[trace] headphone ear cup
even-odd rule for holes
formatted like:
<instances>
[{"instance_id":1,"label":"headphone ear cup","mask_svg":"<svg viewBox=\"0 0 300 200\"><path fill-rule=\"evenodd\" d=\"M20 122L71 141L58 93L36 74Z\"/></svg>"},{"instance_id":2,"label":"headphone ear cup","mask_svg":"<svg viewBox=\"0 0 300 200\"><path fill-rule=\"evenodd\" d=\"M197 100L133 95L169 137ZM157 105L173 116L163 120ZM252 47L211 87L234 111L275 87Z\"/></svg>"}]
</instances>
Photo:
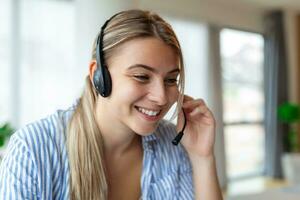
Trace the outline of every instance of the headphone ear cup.
<instances>
[{"instance_id":1,"label":"headphone ear cup","mask_svg":"<svg viewBox=\"0 0 300 200\"><path fill-rule=\"evenodd\" d=\"M95 70L93 78L94 86L95 87L97 92L103 97L107 97L110 95L112 87L112 83L110 74L106 66L102 66L104 67L97 67L97 69Z\"/></svg>"}]
</instances>

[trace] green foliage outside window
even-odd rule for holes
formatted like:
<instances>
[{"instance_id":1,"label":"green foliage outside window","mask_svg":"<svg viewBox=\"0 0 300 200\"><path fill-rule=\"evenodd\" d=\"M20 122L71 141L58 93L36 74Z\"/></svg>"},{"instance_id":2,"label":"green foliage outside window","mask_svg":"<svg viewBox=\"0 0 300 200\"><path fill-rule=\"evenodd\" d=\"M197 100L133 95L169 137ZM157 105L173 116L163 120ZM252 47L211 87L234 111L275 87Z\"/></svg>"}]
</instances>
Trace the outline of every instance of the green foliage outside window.
<instances>
[{"instance_id":1,"label":"green foliage outside window","mask_svg":"<svg viewBox=\"0 0 300 200\"><path fill-rule=\"evenodd\" d=\"M295 152L299 151L299 144L298 135L296 127L297 123L300 119L300 106L296 104L288 103L288 102L283 104L278 107L278 117L281 122L285 123L289 126L289 130L287 134L284 135L284 148L286 152Z\"/></svg>"},{"instance_id":2,"label":"green foliage outside window","mask_svg":"<svg viewBox=\"0 0 300 200\"><path fill-rule=\"evenodd\" d=\"M2 147L5 143L6 139L8 139L14 131L14 130L10 124L8 123L6 123L0 127L0 147Z\"/></svg>"}]
</instances>

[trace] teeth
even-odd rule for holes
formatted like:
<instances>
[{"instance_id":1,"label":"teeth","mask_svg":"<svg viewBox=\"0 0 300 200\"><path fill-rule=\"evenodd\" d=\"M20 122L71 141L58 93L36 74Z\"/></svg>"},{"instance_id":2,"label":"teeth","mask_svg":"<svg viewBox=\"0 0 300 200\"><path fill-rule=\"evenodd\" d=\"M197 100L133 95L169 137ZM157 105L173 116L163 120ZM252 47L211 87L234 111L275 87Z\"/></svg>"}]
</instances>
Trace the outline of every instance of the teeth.
<instances>
[{"instance_id":1,"label":"teeth","mask_svg":"<svg viewBox=\"0 0 300 200\"><path fill-rule=\"evenodd\" d=\"M141 112L150 116L156 116L159 112L160 111L147 110L143 108L138 107L138 110Z\"/></svg>"}]
</instances>

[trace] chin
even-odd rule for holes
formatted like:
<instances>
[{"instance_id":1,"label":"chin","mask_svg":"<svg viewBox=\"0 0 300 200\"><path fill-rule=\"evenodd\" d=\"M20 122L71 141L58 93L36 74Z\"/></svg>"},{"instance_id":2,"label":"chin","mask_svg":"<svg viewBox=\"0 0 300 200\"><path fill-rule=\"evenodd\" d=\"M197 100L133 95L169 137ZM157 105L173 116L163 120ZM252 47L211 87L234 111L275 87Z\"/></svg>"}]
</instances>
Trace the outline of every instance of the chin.
<instances>
[{"instance_id":1,"label":"chin","mask_svg":"<svg viewBox=\"0 0 300 200\"><path fill-rule=\"evenodd\" d=\"M133 131L138 134L143 136L147 136L150 135L157 129L158 123L152 126L143 126L143 125L133 128Z\"/></svg>"}]
</instances>

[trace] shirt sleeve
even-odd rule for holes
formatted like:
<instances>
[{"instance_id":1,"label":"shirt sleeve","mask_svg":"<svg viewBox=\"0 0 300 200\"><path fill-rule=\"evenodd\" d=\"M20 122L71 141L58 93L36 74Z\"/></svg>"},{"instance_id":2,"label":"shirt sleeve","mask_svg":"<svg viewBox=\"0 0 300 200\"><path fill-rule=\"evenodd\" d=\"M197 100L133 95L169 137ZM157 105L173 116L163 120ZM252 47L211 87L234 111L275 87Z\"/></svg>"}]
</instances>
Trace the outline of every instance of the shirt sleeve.
<instances>
[{"instance_id":1,"label":"shirt sleeve","mask_svg":"<svg viewBox=\"0 0 300 200\"><path fill-rule=\"evenodd\" d=\"M28 199L33 200L40 199L38 193L36 164L34 162L31 151L27 146L25 142L15 134L11 137L5 155L1 163L0 168L0 199L11 200L22 199Z\"/></svg>"}]
</instances>

